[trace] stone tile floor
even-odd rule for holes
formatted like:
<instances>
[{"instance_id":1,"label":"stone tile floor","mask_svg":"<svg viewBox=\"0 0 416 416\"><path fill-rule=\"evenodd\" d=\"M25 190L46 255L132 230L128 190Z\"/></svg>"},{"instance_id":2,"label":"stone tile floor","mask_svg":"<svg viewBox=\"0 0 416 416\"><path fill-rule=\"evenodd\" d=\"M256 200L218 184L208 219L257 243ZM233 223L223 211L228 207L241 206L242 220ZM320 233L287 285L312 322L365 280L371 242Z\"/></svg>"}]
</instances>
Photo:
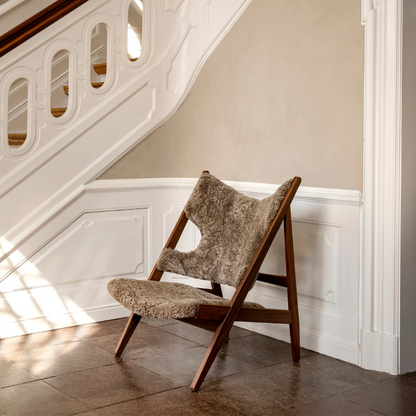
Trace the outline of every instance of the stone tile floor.
<instances>
[{"instance_id":1,"label":"stone tile floor","mask_svg":"<svg viewBox=\"0 0 416 416\"><path fill-rule=\"evenodd\" d=\"M289 344L236 327L231 332L227 341L198 393L191 392L189 387L211 337L211 333L176 321L143 319L126 349L122 359L115 359L113 352L127 319L109 321L0 340L0 415L22 416L111 415L124 416L149 415L209 415L214 416L263 415L319 416L332 415L370 416L381 415L416 415L416 373L395 377L382 373L367 371L346 363L304 349L299 365L292 363Z\"/></svg>"}]
</instances>

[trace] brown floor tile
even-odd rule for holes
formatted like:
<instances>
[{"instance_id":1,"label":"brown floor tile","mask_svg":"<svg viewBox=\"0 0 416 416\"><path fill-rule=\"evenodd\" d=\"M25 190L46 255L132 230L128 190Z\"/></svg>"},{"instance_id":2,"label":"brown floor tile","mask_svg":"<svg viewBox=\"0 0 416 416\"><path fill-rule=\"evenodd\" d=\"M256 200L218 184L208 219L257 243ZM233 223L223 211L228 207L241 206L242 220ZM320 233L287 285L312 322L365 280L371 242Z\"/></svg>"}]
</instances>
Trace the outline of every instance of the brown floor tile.
<instances>
[{"instance_id":1,"label":"brown floor tile","mask_svg":"<svg viewBox=\"0 0 416 416\"><path fill-rule=\"evenodd\" d=\"M231 330L229 336L230 339L233 339L255 334L254 332L248 330L234 325Z\"/></svg>"},{"instance_id":2,"label":"brown floor tile","mask_svg":"<svg viewBox=\"0 0 416 416\"><path fill-rule=\"evenodd\" d=\"M120 360L112 355L127 322L127 318L115 320L0 340L0 415L77 415L81 416L114 415L170 415L226 415L335 416L416 415L416 372L397 377L361 369L356 366L302 349L302 358L299 364L292 363L290 344L235 327L232 331L201 388L200 393L192 393L189 387L207 349L199 344L209 344L212 333L172 320L143 319Z\"/></svg>"},{"instance_id":3,"label":"brown floor tile","mask_svg":"<svg viewBox=\"0 0 416 416\"><path fill-rule=\"evenodd\" d=\"M98 416L98 413L94 411L89 411L88 412L80 413L72 416Z\"/></svg>"},{"instance_id":4,"label":"brown floor tile","mask_svg":"<svg viewBox=\"0 0 416 416\"><path fill-rule=\"evenodd\" d=\"M61 416L73 415L89 409L78 403L74 400L65 396L43 381L39 380L34 382L19 385L0 389L0 414L6 416L44 416L46 415Z\"/></svg>"},{"instance_id":5,"label":"brown floor tile","mask_svg":"<svg viewBox=\"0 0 416 416\"><path fill-rule=\"evenodd\" d=\"M380 413L371 410L360 406L342 399L336 396L333 396L321 399L314 402L291 409L290 415L293 416L380 416Z\"/></svg>"},{"instance_id":6,"label":"brown floor tile","mask_svg":"<svg viewBox=\"0 0 416 416\"><path fill-rule=\"evenodd\" d=\"M142 317L140 322L143 323L144 323L150 326L156 327L174 324L178 323L178 321L173 319L158 319L154 318Z\"/></svg>"},{"instance_id":7,"label":"brown floor tile","mask_svg":"<svg viewBox=\"0 0 416 416\"><path fill-rule=\"evenodd\" d=\"M166 326L162 329L165 331L178 336L202 345L206 345L210 343L213 336L212 332L187 324L180 322L175 324ZM245 329L233 326L230 332L230 339L246 336L254 334L253 333Z\"/></svg>"},{"instance_id":8,"label":"brown floor tile","mask_svg":"<svg viewBox=\"0 0 416 416\"><path fill-rule=\"evenodd\" d=\"M258 367L264 367L288 361L292 361L291 344L258 334L254 334L245 337L227 340L222 347L221 352L247 362ZM313 352L305 349L301 349L301 357L305 357L314 354Z\"/></svg>"},{"instance_id":9,"label":"brown floor tile","mask_svg":"<svg viewBox=\"0 0 416 416\"><path fill-rule=\"evenodd\" d=\"M110 354L91 344L87 341L78 341L66 344L42 347L19 351L13 354L7 354L5 357L31 373L39 377L49 377L53 376L114 363L114 357Z\"/></svg>"},{"instance_id":10,"label":"brown floor tile","mask_svg":"<svg viewBox=\"0 0 416 416\"><path fill-rule=\"evenodd\" d=\"M389 374L365 370L355 365L343 362L326 356L316 354L311 356L303 358L297 363L289 362L269 367L267 371L272 374L277 378L282 377L286 377L309 385L313 387L332 394L338 394L371 383L385 379L390 377Z\"/></svg>"},{"instance_id":11,"label":"brown floor tile","mask_svg":"<svg viewBox=\"0 0 416 416\"><path fill-rule=\"evenodd\" d=\"M21 368L4 357L0 356L0 388L15 385L25 383L38 379L27 371Z\"/></svg>"},{"instance_id":12,"label":"brown floor tile","mask_svg":"<svg viewBox=\"0 0 416 416\"><path fill-rule=\"evenodd\" d=\"M60 391L93 409L105 406L172 389L179 387L178 384L157 375L139 366L130 362L122 362L116 364L87 370L46 379L45 381Z\"/></svg>"},{"instance_id":13,"label":"brown floor tile","mask_svg":"<svg viewBox=\"0 0 416 416\"><path fill-rule=\"evenodd\" d=\"M113 320L95 323L77 326L74 333L77 338L82 339L91 339L111 335L121 335L127 323L128 318L122 318Z\"/></svg>"},{"instance_id":14,"label":"brown floor tile","mask_svg":"<svg viewBox=\"0 0 416 416\"><path fill-rule=\"evenodd\" d=\"M403 376L411 378L415 380L416 380L416 370L415 372L407 373L403 375Z\"/></svg>"},{"instance_id":15,"label":"brown floor tile","mask_svg":"<svg viewBox=\"0 0 416 416\"><path fill-rule=\"evenodd\" d=\"M163 331L161 329L138 323L139 324L123 353L122 358L132 360L157 355L161 355L176 351L180 351L197 346L198 344L192 342ZM91 343L112 354L113 354L121 336L121 332L120 334L103 337L89 340Z\"/></svg>"},{"instance_id":16,"label":"brown floor tile","mask_svg":"<svg viewBox=\"0 0 416 416\"><path fill-rule=\"evenodd\" d=\"M416 381L410 378L402 377L391 377L391 378L350 391L339 396L341 398L389 416L407 416L416 415Z\"/></svg>"},{"instance_id":17,"label":"brown floor tile","mask_svg":"<svg viewBox=\"0 0 416 416\"><path fill-rule=\"evenodd\" d=\"M201 363L206 351L206 347L198 347L180 351L174 352L160 356L154 356L133 361L137 364L178 383L186 386L190 385ZM207 375L205 380L210 380L254 369L255 367L249 364L229 356L219 354Z\"/></svg>"},{"instance_id":18,"label":"brown floor tile","mask_svg":"<svg viewBox=\"0 0 416 416\"><path fill-rule=\"evenodd\" d=\"M55 330L42 332L23 336L1 339L0 340L0 355L4 355L13 352L31 349L39 347L58 345L79 340L75 336L77 326Z\"/></svg>"},{"instance_id":19,"label":"brown floor tile","mask_svg":"<svg viewBox=\"0 0 416 416\"><path fill-rule=\"evenodd\" d=\"M196 393L191 392L189 388L184 388L172 390L107 407L97 410L97 413L102 416L111 416L115 415L132 416L151 416L158 415L181 416L199 416L203 415L210 416L244 416L243 414L227 406L204 397Z\"/></svg>"},{"instance_id":20,"label":"brown floor tile","mask_svg":"<svg viewBox=\"0 0 416 416\"><path fill-rule=\"evenodd\" d=\"M263 369L258 369L245 373L231 376L207 383L203 384L201 389L200 394L211 398L224 404L234 408L243 413L249 415L266 415L285 414L284 409L288 410L291 407L304 403L311 402L326 396L327 394L312 387L289 379L284 378L277 380L272 377Z\"/></svg>"}]
</instances>

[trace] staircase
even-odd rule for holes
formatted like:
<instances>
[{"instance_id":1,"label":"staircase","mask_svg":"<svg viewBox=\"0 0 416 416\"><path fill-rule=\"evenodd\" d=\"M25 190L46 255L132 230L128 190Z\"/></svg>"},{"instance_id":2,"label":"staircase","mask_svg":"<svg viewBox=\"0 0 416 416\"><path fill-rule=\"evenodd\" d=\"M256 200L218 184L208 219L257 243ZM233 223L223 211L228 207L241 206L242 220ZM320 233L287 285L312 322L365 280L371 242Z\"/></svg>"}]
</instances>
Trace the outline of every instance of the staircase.
<instances>
[{"instance_id":1,"label":"staircase","mask_svg":"<svg viewBox=\"0 0 416 416\"><path fill-rule=\"evenodd\" d=\"M144 215L142 223L135 221L146 209L129 196L123 204L118 197L103 206L100 198L101 192L89 191L87 186L113 163L166 121L181 104L205 61L249 4L251 0L142 0L143 14L140 58L132 59L127 47L130 28L129 8L138 4L135 0L59 0L60 4L76 1L82 5L6 53L0 42L0 180L0 336L12 336L71 325L93 319L114 319L116 311L108 306L104 285L97 296L96 279L88 283L90 292L85 292L85 273L74 273L74 264L81 265L75 246L70 256L59 254L61 243L66 246L73 232L94 251L97 244L87 236L98 227L111 225L114 214L126 227L132 219L134 234L138 229L142 234L143 256L132 262L135 271L141 267L140 258L147 259L151 256L151 247L144 233L150 235L149 222ZM88 263L102 264L103 268L99 275L110 273L106 264L107 253L116 253L113 248L81 254ZM106 49L96 53L98 41L93 43L96 26L106 28ZM23 94L9 101L9 95L14 83L24 85ZM38 267L44 253L50 265L59 265L65 273L52 266L49 273ZM64 56L65 64L59 70L55 63ZM99 232L101 241L107 242L106 233ZM27 129L17 130L24 118ZM27 113L20 111L26 99ZM56 301L51 301L51 287ZM79 295L85 300L80 307Z\"/></svg>"},{"instance_id":2,"label":"staircase","mask_svg":"<svg viewBox=\"0 0 416 416\"><path fill-rule=\"evenodd\" d=\"M9 146L14 146L18 147L23 145L27 137L27 133L17 133L9 132L8 135L8 140ZM106 75L107 71L107 63L100 63L92 65L96 73L101 76ZM65 114L67 107L51 107L51 114L56 118L58 118ZM97 89L101 87L105 82L92 82L91 84L93 88ZM69 94L69 88L68 84L63 86L64 93L68 96ZM131 61L134 62L138 58L132 58Z\"/></svg>"},{"instance_id":3,"label":"staircase","mask_svg":"<svg viewBox=\"0 0 416 416\"><path fill-rule=\"evenodd\" d=\"M9 146L14 146L18 147L23 145L26 139L27 134L19 133L8 133L8 140ZM107 74L107 63L106 62L102 63L93 64L94 71L99 75L103 76ZM51 108L51 113L55 118L59 118L67 111L67 107ZM98 89L104 85L104 81L100 82L92 82L91 85L93 88ZM64 93L68 96L69 94L69 88L68 84L63 86ZM138 58L129 58L130 62L134 62L138 60Z\"/></svg>"},{"instance_id":4,"label":"staircase","mask_svg":"<svg viewBox=\"0 0 416 416\"><path fill-rule=\"evenodd\" d=\"M13 256L28 239L37 234L62 207L82 192L85 184L91 181L168 119L182 103L204 62L250 3L250 0L234 0L186 1L182 0L142 1L143 15L140 58L131 58L127 50L129 9L136 0L77 0L81 5L62 18L6 52L0 47L0 166L0 282L13 274L38 249L34 246L23 253L17 263ZM13 83L21 79L27 83L27 130L9 130L9 93ZM60 52L68 55L68 78L58 86L64 88L60 98L67 96L67 100L51 105L52 83L56 78L52 73L53 58ZM96 25L105 25L107 34L106 55L92 57L92 39ZM105 76L105 82L100 82L99 76ZM62 4L71 0L59 0Z\"/></svg>"}]
</instances>

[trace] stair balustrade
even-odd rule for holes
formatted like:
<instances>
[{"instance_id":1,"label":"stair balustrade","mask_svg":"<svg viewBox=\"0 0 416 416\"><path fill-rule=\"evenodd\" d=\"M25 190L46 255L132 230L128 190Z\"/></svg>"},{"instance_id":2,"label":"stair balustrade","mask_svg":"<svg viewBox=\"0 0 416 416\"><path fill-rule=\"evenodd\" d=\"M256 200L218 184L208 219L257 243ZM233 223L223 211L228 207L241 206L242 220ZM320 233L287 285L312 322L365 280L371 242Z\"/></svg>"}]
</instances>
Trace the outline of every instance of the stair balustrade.
<instances>
[{"instance_id":1,"label":"stair balustrade","mask_svg":"<svg viewBox=\"0 0 416 416\"><path fill-rule=\"evenodd\" d=\"M205 60L249 4L251 0L88 0L60 19L0 57L0 219L0 235L15 246L49 215L55 211L81 186L93 179L170 117L184 100ZM95 39L106 38L105 44L97 44ZM129 39L134 41L129 51ZM0 260L7 258L8 252Z\"/></svg>"}]
</instances>

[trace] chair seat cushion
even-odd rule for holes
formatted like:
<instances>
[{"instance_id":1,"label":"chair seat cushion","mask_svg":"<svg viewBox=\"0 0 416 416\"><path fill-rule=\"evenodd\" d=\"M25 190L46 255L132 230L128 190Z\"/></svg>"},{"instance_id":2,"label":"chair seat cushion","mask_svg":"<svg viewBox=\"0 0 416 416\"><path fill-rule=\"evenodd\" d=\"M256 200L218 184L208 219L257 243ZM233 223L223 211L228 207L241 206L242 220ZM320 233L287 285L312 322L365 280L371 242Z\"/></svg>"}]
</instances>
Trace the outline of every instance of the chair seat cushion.
<instances>
[{"instance_id":1,"label":"chair seat cushion","mask_svg":"<svg viewBox=\"0 0 416 416\"><path fill-rule=\"evenodd\" d=\"M129 310L141 316L156 318L172 319L189 318L197 315L197 304L205 304L228 305L230 301L186 284L144 280L144 281L126 278L117 278L109 282L107 287L108 291L112 297ZM244 302L242 307L247 307L264 308L260 305L252 302Z\"/></svg>"}]
</instances>

